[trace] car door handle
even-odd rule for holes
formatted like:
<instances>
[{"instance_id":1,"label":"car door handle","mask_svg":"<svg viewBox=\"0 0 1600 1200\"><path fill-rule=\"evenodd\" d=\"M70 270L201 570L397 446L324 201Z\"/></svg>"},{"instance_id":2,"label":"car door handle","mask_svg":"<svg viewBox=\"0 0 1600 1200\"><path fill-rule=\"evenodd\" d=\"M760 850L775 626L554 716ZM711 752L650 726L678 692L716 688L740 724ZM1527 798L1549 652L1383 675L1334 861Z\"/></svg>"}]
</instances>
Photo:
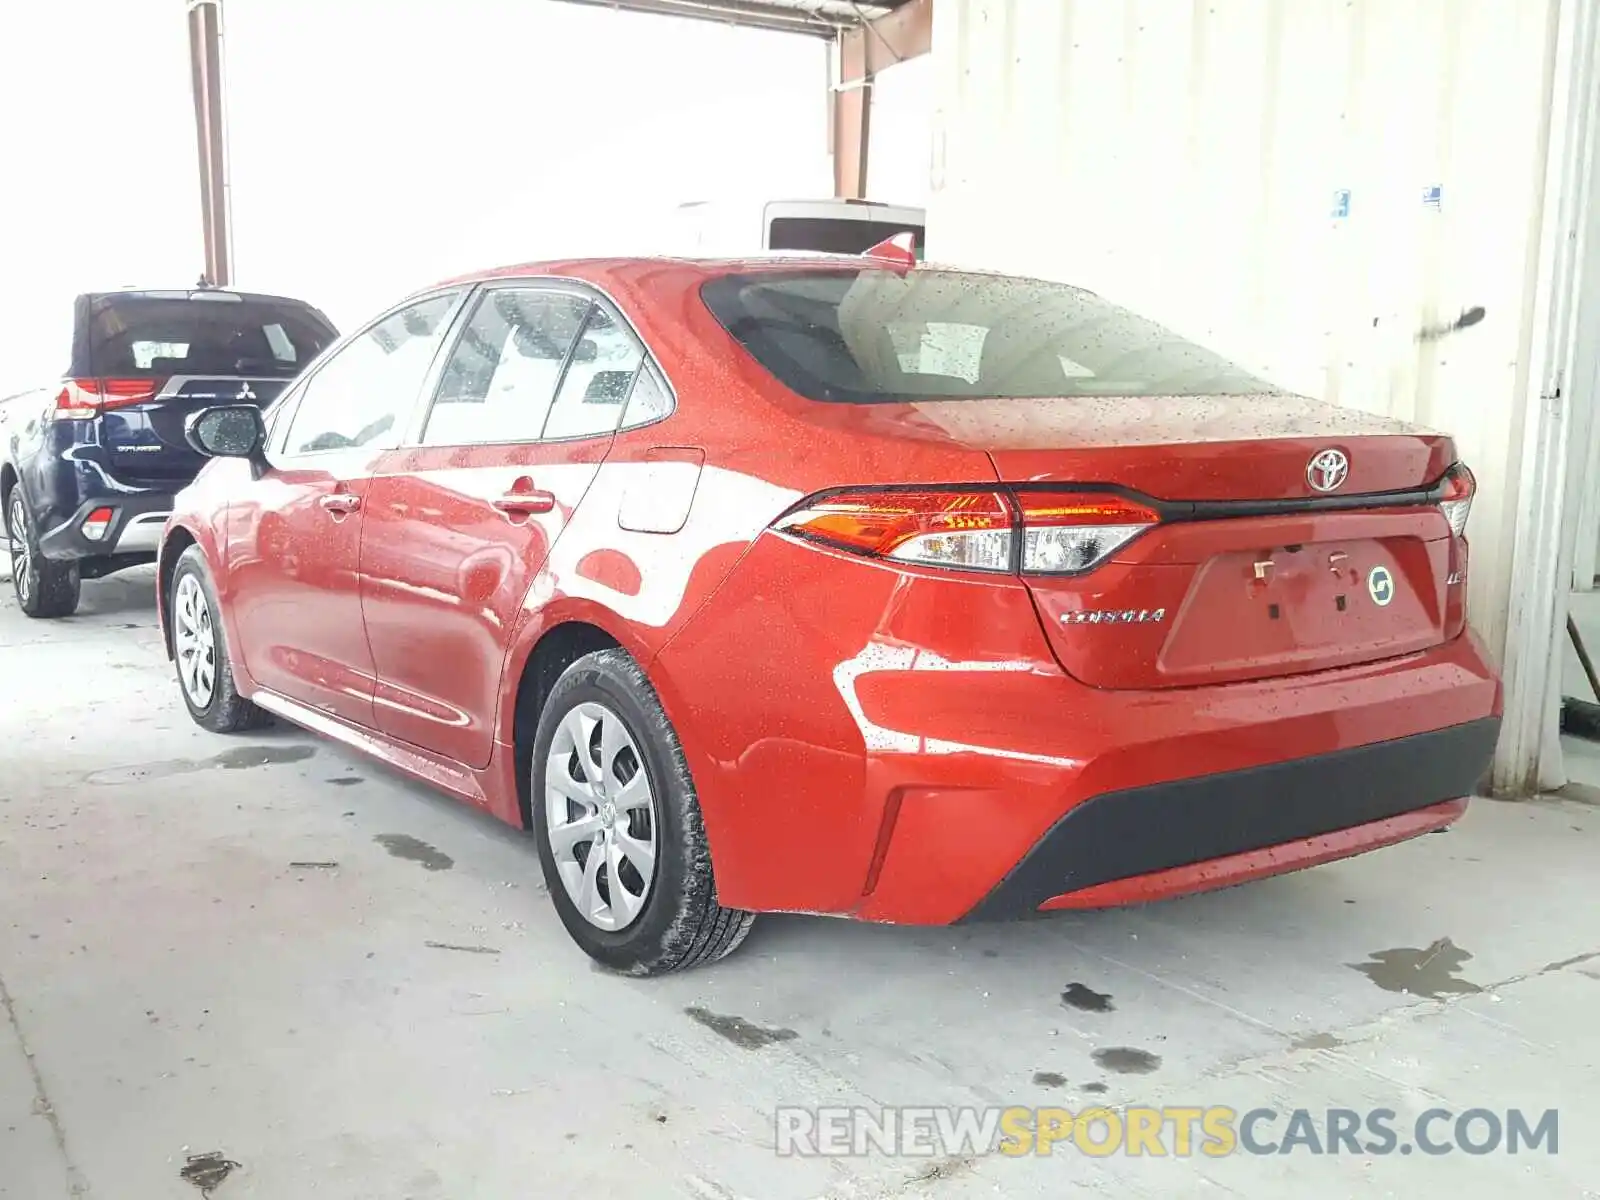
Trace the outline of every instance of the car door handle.
<instances>
[{"instance_id":1,"label":"car door handle","mask_svg":"<svg viewBox=\"0 0 1600 1200\"><path fill-rule=\"evenodd\" d=\"M493 506L503 512L516 515L532 515L552 512L556 505L556 498L551 492L534 489L509 493L493 501Z\"/></svg>"},{"instance_id":2,"label":"car door handle","mask_svg":"<svg viewBox=\"0 0 1600 1200\"><path fill-rule=\"evenodd\" d=\"M361 503L360 497L354 494L342 493L333 493L320 498L319 505L329 512L338 515L346 515L359 510Z\"/></svg>"}]
</instances>

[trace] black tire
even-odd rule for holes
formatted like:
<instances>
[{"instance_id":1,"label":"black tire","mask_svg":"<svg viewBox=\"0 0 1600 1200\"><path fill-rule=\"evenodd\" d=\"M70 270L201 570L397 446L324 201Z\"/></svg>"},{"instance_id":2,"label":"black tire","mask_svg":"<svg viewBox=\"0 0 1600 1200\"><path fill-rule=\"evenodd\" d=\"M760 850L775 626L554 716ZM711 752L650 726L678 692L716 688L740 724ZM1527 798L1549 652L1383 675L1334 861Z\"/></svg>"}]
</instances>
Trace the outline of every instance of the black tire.
<instances>
[{"instance_id":1,"label":"black tire","mask_svg":"<svg viewBox=\"0 0 1600 1200\"><path fill-rule=\"evenodd\" d=\"M220 616L220 609L204 555L199 546L190 546L180 557L172 576L165 599L169 630L180 693L192 719L203 728L218 733L232 733L255 729L270 723L270 715L239 694L233 678ZM211 687L200 704L191 693L191 685L185 676L188 660L180 651L180 616L175 606L183 593L186 579L191 581L205 605L204 629L197 633L196 647L202 653L208 644L211 656Z\"/></svg>"},{"instance_id":2,"label":"black tire","mask_svg":"<svg viewBox=\"0 0 1600 1200\"><path fill-rule=\"evenodd\" d=\"M714 962L735 950L751 929L756 914L727 908L718 902L710 855L697 799L681 745L647 677L631 656L618 648L588 654L567 668L553 687L543 709L532 749L530 779L532 822L549 894L571 938L592 958L611 970L638 977L659 975ZM617 716L637 747L655 799L657 860L643 905L630 925L613 932L588 922L570 896L558 870L550 838L544 781L553 741L565 717L583 703L599 703Z\"/></svg>"},{"instance_id":3,"label":"black tire","mask_svg":"<svg viewBox=\"0 0 1600 1200\"><path fill-rule=\"evenodd\" d=\"M37 532L20 481L13 488L7 499L6 523L12 549L12 579L20 610L31 618L45 619L65 617L74 614L80 602L81 582L77 563L49 560L40 553Z\"/></svg>"}]
</instances>

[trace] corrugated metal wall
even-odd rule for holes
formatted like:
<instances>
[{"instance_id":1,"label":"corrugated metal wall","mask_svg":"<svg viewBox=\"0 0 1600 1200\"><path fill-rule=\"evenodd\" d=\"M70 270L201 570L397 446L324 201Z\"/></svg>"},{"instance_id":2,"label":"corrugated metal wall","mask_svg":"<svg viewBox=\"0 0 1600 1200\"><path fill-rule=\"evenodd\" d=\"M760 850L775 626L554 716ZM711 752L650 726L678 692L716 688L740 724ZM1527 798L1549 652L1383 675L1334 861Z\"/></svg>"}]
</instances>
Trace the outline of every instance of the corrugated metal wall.
<instances>
[{"instance_id":1,"label":"corrugated metal wall","mask_svg":"<svg viewBox=\"0 0 1600 1200\"><path fill-rule=\"evenodd\" d=\"M1504 637L1516 476L1524 421L1530 300L1541 193L1552 0L939 0L934 19L935 100L930 257L1069 279L1146 312L1296 390L1449 430L1478 475L1481 489L1472 524L1474 621L1498 653ZM1488 310L1482 324L1439 341L1418 342L1418 332L1477 304Z\"/></svg>"}]
</instances>

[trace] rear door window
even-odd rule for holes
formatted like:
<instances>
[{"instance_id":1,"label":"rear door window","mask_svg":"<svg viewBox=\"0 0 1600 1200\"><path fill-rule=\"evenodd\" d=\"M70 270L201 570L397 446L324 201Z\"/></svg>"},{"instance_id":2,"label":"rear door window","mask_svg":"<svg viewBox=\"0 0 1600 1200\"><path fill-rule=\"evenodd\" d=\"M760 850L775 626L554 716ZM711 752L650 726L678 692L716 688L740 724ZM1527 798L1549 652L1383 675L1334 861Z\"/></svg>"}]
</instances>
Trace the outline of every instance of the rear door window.
<instances>
[{"instance_id":1,"label":"rear door window","mask_svg":"<svg viewBox=\"0 0 1600 1200\"><path fill-rule=\"evenodd\" d=\"M537 441L541 438L570 357L584 357L587 370L598 363L598 347L591 344L580 355L573 352L593 305L586 297L549 289L505 287L485 291L446 361L422 438L423 445L461 445ZM618 409L605 409L613 427Z\"/></svg>"},{"instance_id":2,"label":"rear door window","mask_svg":"<svg viewBox=\"0 0 1600 1200\"><path fill-rule=\"evenodd\" d=\"M212 376L290 379L337 337L334 330L311 307L287 300L242 296L232 293L204 293L193 296L139 294L98 297L91 305L88 323L88 349L91 374L103 378L166 378L174 376Z\"/></svg>"},{"instance_id":3,"label":"rear door window","mask_svg":"<svg viewBox=\"0 0 1600 1200\"><path fill-rule=\"evenodd\" d=\"M626 406L644 356L642 348L626 328L601 306L594 306L565 373L542 434L544 439L556 440L609 435L615 431Z\"/></svg>"},{"instance_id":4,"label":"rear door window","mask_svg":"<svg viewBox=\"0 0 1600 1200\"><path fill-rule=\"evenodd\" d=\"M719 277L703 285L701 297L719 322L772 374L792 391L812 400L848 403L899 403L934 400L1271 393L1278 389L1209 350L1089 292L1061 284L1005 276L919 268L909 271L851 267L784 270Z\"/></svg>"}]
</instances>

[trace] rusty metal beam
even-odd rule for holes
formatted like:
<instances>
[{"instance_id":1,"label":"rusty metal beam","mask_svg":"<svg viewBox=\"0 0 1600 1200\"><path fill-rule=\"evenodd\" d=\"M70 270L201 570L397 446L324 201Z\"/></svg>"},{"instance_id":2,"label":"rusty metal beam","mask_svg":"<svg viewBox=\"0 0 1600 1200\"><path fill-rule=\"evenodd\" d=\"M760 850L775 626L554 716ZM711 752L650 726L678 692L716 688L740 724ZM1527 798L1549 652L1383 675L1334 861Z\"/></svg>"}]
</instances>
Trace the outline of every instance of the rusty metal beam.
<instances>
[{"instance_id":1,"label":"rusty metal beam","mask_svg":"<svg viewBox=\"0 0 1600 1200\"><path fill-rule=\"evenodd\" d=\"M564 0L569 3L629 12L681 17L773 31L834 38L845 22L811 10L760 0Z\"/></svg>"},{"instance_id":2,"label":"rusty metal beam","mask_svg":"<svg viewBox=\"0 0 1600 1200\"><path fill-rule=\"evenodd\" d=\"M830 147L833 159L835 197L847 199L863 199L865 195L870 128L872 79L865 71L864 44L858 39L846 36L839 39L833 53L834 84L830 90Z\"/></svg>"},{"instance_id":3,"label":"rusty metal beam","mask_svg":"<svg viewBox=\"0 0 1600 1200\"><path fill-rule=\"evenodd\" d=\"M230 203L226 158L225 117L222 72L221 0L188 0L188 27L199 168L205 282L222 288L232 284L232 257Z\"/></svg>"},{"instance_id":4,"label":"rusty metal beam","mask_svg":"<svg viewBox=\"0 0 1600 1200\"><path fill-rule=\"evenodd\" d=\"M896 64L931 52L933 0L909 0L894 11L840 33L841 42L858 41L861 45L859 75L843 74L839 81L840 86L848 86L860 78L868 79Z\"/></svg>"},{"instance_id":5,"label":"rusty metal beam","mask_svg":"<svg viewBox=\"0 0 1600 1200\"><path fill-rule=\"evenodd\" d=\"M830 149L833 157L835 197L864 200L868 170L873 77L892 66L931 51L932 0L910 0L893 12L840 33L833 57L830 93Z\"/></svg>"}]
</instances>

